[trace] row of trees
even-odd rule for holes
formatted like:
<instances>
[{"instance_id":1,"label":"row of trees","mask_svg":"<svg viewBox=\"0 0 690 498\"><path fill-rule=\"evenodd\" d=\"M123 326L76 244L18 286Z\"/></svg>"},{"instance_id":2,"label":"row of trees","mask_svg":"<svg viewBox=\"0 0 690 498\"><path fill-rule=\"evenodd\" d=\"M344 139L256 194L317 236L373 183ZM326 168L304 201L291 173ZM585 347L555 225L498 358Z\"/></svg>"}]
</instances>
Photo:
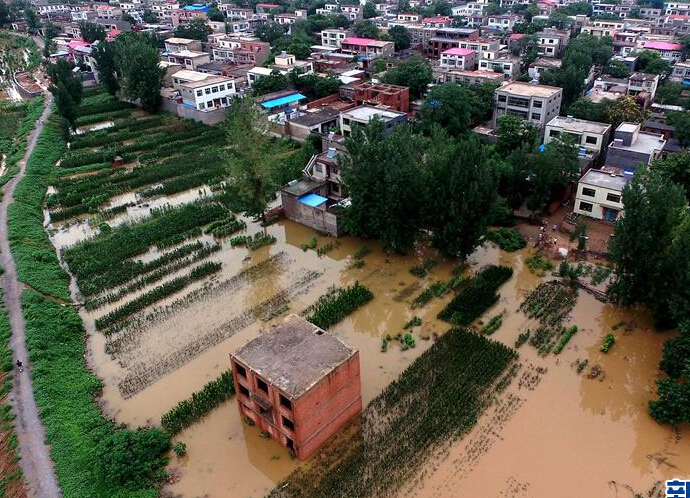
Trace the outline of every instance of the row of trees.
<instances>
[{"instance_id":1,"label":"row of trees","mask_svg":"<svg viewBox=\"0 0 690 498\"><path fill-rule=\"evenodd\" d=\"M156 46L157 42L153 37L132 32L124 32L113 42L101 42L94 46L93 54L101 82L108 92L115 96L119 91L123 97L142 106L145 110L150 111L156 110L160 104L160 93L165 72L159 65L160 59Z\"/></svg>"},{"instance_id":2,"label":"row of trees","mask_svg":"<svg viewBox=\"0 0 690 498\"><path fill-rule=\"evenodd\" d=\"M72 66L64 59L60 58L56 63L48 67L48 73L51 79L52 83L49 89L55 98L55 102L58 113L73 127L77 117L78 106L81 102L83 91L83 87L81 77L75 75L72 71Z\"/></svg>"},{"instance_id":3,"label":"row of trees","mask_svg":"<svg viewBox=\"0 0 690 498\"><path fill-rule=\"evenodd\" d=\"M650 413L658 422L676 424L690 421L690 257L690 213L688 203L690 191L690 151L683 151L653 163L650 167L639 167L633 179L623 191L625 215L617 224L610 245L611 257L617 268L616 278L609 291L625 305L642 304L651 309L659 326L664 327L679 326L680 336L666 342L660 368L669 375L658 383L658 400L650 402Z\"/></svg>"}]
</instances>

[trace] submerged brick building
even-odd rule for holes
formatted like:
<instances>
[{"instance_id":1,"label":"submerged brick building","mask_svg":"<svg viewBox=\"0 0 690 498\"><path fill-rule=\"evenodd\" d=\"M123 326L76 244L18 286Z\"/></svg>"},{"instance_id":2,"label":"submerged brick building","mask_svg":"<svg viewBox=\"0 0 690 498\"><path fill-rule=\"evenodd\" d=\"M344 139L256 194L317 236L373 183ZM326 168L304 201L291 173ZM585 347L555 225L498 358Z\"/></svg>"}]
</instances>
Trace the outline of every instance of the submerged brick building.
<instances>
[{"instance_id":1,"label":"submerged brick building","mask_svg":"<svg viewBox=\"0 0 690 498\"><path fill-rule=\"evenodd\" d=\"M290 315L280 324L244 345L231 355L231 363L236 389L238 406L241 416L250 418L260 428L302 460L307 458L362 410L359 356L359 351L297 315Z\"/></svg>"}]
</instances>

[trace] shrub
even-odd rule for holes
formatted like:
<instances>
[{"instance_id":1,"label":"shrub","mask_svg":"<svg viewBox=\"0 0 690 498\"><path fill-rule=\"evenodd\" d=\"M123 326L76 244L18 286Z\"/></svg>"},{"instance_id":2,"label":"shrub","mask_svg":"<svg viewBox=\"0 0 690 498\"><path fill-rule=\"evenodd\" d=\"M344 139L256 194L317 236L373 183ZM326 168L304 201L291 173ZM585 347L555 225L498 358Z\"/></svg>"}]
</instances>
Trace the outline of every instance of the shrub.
<instances>
[{"instance_id":1,"label":"shrub","mask_svg":"<svg viewBox=\"0 0 690 498\"><path fill-rule=\"evenodd\" d=\"M488 231L486 237L489 240L495 243L503 250L510 252L518 251L526 246L526 241L516 230L508 228L501 228L494 231Z\"/></svg>"},{"instance_id":2,"label":"shrub","mask_svg":"<svg viewBox=\"0 0 690 498\"><path fill-rule=\"evenodd\" d=\"M600 349L601 352L608 353L612 346L613 346L615 342L615 338L614 334L608 333L605 337L604 341L601 346Z\"/></svg>"},{"instance_id":3,"label":"shrub","mask_svg":"<svg viewBox=\"0 0 690 498\"><path fill-rule=\"evenodd\" d=\"M502 315L496 315L490 319L488 323L482 327L481 332L482 334L489 335L493 334L502 324Z\"/></svg>"},{"instance_id":4,"label":"shrub","mask_svg":"<svg viewBox=\"0 0 690 498\"><path fill-rule=\"evenodd\" d=\"M321 296L313 306L313 311L306 319L321 328L326 329L342 320L346 316L373 299L373 294L369 289L356 281L355 284L332 293Z\"/></svg>"},{"instance_id":5,"label":"shrub","mask_svg":"<svg viewBox=\"0 0 690 498\"><path fill-rule=\"evenodd\" d=\"M179 441L174 444L173 449L173 450L177 457L182 457L186 455L186 445L183 441Z\"/></svg>"},{"instance_id":6,"label":"shrub","mask_svg":"<svg viewBox=\"0 0 690 498\"><path fill-rule=\"evenodd\" d=\"M225 371L216 379L206 384L201 391L193 393L190 398L182 401L172 409L163 415L161 419L161 424L165 430L174 435L199 420L213 409L231 397L235 394L235 388L231 371Z\"/></svg>"},{"instance_id":7,"label":"shrub","mask_svg":"<svg viewBox=\"0 0 690 498\"><path fill-rule=\"evenodd\" d=\"M559 341L556 345L554 349L554 354L559 354L570 339L578 330L578 326L574 325L569 327L561 337Z\"/></svg>"}]
</instances>

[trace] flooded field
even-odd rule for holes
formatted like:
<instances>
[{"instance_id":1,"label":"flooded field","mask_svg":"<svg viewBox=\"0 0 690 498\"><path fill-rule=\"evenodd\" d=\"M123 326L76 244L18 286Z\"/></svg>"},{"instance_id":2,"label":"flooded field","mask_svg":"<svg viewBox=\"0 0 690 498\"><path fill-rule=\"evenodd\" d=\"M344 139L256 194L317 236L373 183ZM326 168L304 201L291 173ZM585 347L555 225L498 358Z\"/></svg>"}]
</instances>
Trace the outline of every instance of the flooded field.
<instances>
[{"instance_id":1,"label":"flooded field","mask_svg":"<svg viewBox=\"0 0 690 498\"><path fill-rule=\"evenodd\" d=\"M122 259L140 270L128 279L100 286L97 278L73 296L87 306L80 311L88 332L88 365L105 382L100 402L105 414L128 426L160 425L160 416L229 368L229 353L291 313L301 313L330 289L360 283L371 289L375 298L329 330L360 351L363 402L368 404L450 326L435 317L451 298L450 291L413 310L412 301L436 281L447 282L458 273L457 262L444 260L422 246L409 256L386 255L377 243L344 237L324 255L302 247L315 239L317 249L336 241L287 220L264 228L248 219L223 213L210 215L201 225L242 221L247 226L226 234L209 231L168 231L167 244L148 243ZM627 489L645 492L658 480L690 473L690 448L685 427L678 434L653 422L647 413L647 402L653 395L662 344L669 334L654 332L646 314L603 304L582 291L566 322L580 327L561 354L541 356L529 343L519 347L520 366L513 381L466 437L440 447L418 479L408 483L401 497L548 497L557 489L560 496L629 496ZM61 253L105 230L132 229L154 216L197 202L200 213L213 203L215 171L209 167L205 184L186 169L189 158L141 135L142 116L136 113L96 132L131 152L125 168L115 168L92 150L89 132L80 135L82 152L71 150L66 174L49 192L54 202L45 213L50 238ZM233 398L174 438L187 444L187 457L171 457L166 495L180 497L261 497L299 465L282 447L242 422ZM484 322L500 313L504 323L491 337L513 348L519 334L536 325L518 309L528 293L553 276L538 277L524 264L530 250L507 254L491 244L478 248L462 271L469 274L490 263L514 268L513 277L500 288L501 300L484 316ZM185 285L118 319L106 320L120 309L212 262L218 270L205 278L185 280ZM416 315L423 323L413 331L416 347L403 352L395 341L382 353L382 338L402 332L404 324ZM264 233L275 238L275 242L255 250L231 244L232 235ZM195 140L195 130L184 129L175 120L152 118L151 126L173 130L183 140ZM598 351L604 335L615 329L616 343L608 355ZM409 269L432 258L436 263L423 278L413 275ZM97 209L83 210L75 198L96 198ZM365 246L372 250L357 263L354 255ZM174 252L188 247L190 252L178 258ZM54 213L61 213L61 221L49 222ZM576 364L588 361L579 373Z\"/></svg>"}]
</instances>

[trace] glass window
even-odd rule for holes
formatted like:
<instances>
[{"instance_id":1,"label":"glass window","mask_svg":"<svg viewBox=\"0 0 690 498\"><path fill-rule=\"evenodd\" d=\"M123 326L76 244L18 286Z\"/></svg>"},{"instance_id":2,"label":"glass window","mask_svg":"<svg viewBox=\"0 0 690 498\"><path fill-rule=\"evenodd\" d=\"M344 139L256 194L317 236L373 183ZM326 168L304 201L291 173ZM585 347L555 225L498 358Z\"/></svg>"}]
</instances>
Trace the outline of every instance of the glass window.
<instances>
[{"instance_id":1,"label":"glass window","mask_svg":"<svg viewBox=\"0 0 690 498\"><path fill-rule=\"evenodd\" d=\"M536 108L542 108L542 101L538 100L534 100L536 101L533 101L533 107Z\"/></svg>"},{"instance_id":2,"label":"glass window","mask_svg":"<svg viewBox=\"0 0 690 498\"><path fill-rule=\"evenodd\" d=\"M240 384L239 387L239 389L240 393L246 397L250 397L250 393L248 389L244 386Z\"/></svg>"},{"instance_id":3,"label":"glass window","mask_svg":"<svg viewBox=\"0 0 690 498\"><path fill-rule=\"evenodd\" d=\"M504 95L498 95L498 101L501 102L506 102L506 96Z\"/></svg>"},{"instance_id":4,"label":"glass window","mask_svg":"<svg viewBox=\"0 0 690 498\"><path fill-rule=\"evenodd\" d=\"M587 144L596 144L597 142L597 137L593 136L586 136L586 138L585 140Z\"/></svg>"},{"instance_id":5,"label":"glass window","mask_svg":"<svg viewBox=\"0 0 690 498\"><path fill-rule=\"evenodd\" d=\"M196 93L197 96L202 96L203 93L202 90L197 90Z\"/></svg>"},{"instance_id":6,"label":"glass window","mask_svg":"<svg viewBox=\"0 0 690 498\"><path fill-rule=\"evenodd\" d=\"M560 131L556 130L550 130L549 135L550 137L554 138L559 136L560 135Z\"/></svg>"},{"instance_id":7,"label":"glass window","mask_svg":"<svg viewBox=\"0 0 690 498\"><path fill-rule=\"evenodd\" d=\"M257 378L257 388L267 394L268 394L268 386L266 382L259 378Z\"/></svg>"},{"instance_id":8,"label":"glass window","mask_svg":"<svg viewBox=\"0 0 690 498\"><path fill-rule=\"evenodd\" d=\"M205 103L201 102L199 104L199 109L205 109Z\"/></svg>"},{"instance_id":9,"label":"glass window","mask_svg":"<svg viewBox=\"0 0 690 498\"><path fill-rule=\"evenodd\" d=\"M207 94L207 95L211 93L211 89L210 88L206 88L205 90L205 94Z\"/></svg>"},{"instance_id":10,"label":"glass window","mask_svg":"<svg viewBox=\"0 0 690 498\"><path fill-rule=\"evenodd\" d=\"M595 190L590 188L583 187L582 190L582 195L591 197L595 197Z\"/></svg>"},{"instance_id":11,"label":"glass window","mask_svg":"<svg viewBox=\"0 0 690 498\"><path fill-rule=\"evenodd\" d=\"M607 193L607 201L618 203L620 203L621 196L619 195L614 194L610 193Z\"/></svg>"},{"instance_id":12,"label":"glass window","mask_svg":"<svg viewBox=\"0 0 690 498\"><path fill-rule=\"evenodd\" d=\"M591 203L584 202L580 202L579 207L580 210L583 211L588 212L592 212L593 206Z\"/></svg>"},{"instance_id":13,"label":"glass window","mask_svg":"<svg viewBox=\"0 0 690 498\"><path fill-rule=\"evenodd\" d=\"M541 116L539 113L532 113L531 115L531 119L534 120L539 120Z\"/></svg>"},{"instance_id":14,"label":"glass window","mask_svg":"<svg viewBox=\"0 0 690 498\"><path fill-rule=\"evenodd\" d=\"M219 91L224 91L225 89L225 85L220 85L219 87Z\"/></svg>"},{"instance_id":15,"label":"glass window","mask_svg":"<svg viewBox=\"0 0 690 498\"><path fill-rule=\"evenodd\" d=\"M238 364L235 364L236 371L239 376L246 378L246 369L242 366Z\"/></svg>"},{"instance_id":16,"label":"glass window","mask_svg":"<svg viewBox=\"0 0 690 498\"><path fill-rule=\"evenodd\" d=\"M218 91L218 86L215 86L211 88L211 90L213 93L217 93Z\"/></svg>"},{"instance_id":17,"label":"glass window","mask_svg":"<svg viewBox=\"0 0 690 498\"><path fill-rule=\"evenodd\" d=\"M292 409L292 405L290 400L283 395L281 394L279 394L280 404L284 407L288 409Z\"/></svg>"}]
</instances>

